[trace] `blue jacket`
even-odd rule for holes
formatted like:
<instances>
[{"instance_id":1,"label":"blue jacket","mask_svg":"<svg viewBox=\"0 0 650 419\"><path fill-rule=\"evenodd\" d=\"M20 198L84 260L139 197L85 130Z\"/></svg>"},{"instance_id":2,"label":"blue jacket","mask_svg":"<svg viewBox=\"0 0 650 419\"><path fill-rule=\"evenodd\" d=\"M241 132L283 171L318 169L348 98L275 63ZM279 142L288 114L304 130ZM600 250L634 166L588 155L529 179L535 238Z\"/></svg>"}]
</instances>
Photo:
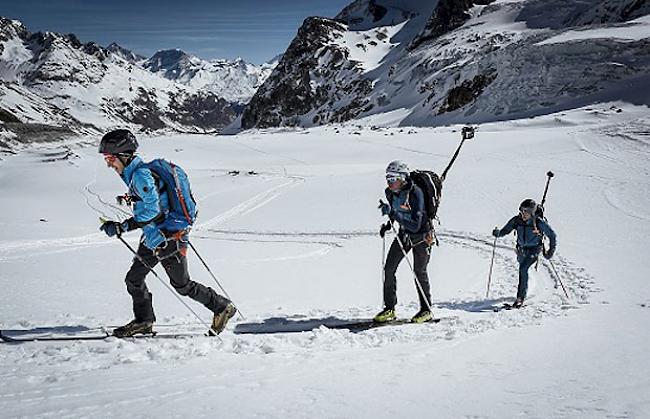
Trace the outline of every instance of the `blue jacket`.
<instances>
[{"instance_id":1,"label":"blue jacket","mask_svg":"<svg viewBox=\"0 0 650 419\"><path fill-rule=\"evenodd\" d=\"M537 234L535 231L532 217L526 222L518 215L508 221L504 227L499 230L499 237L505 236L516 229L517 235L517 248L525 250L541 249L543 234L550 238L550 249L555 251L557 244L557 238L556 234L550 226L545 221L540 218L536 218Z\"/></svg>"},{"instance_id":2,"label":"blue jacket","mask_svg":"<svg viewBox=\"0 0 650 419\"><path fill-rule=\"evenodd\" d=\"M149 249L154 249L166 240L159 225L164 223L166 215L169 211L169 202L166 194L160 195L154 178L150 170L139 156L135 156L128 166L125 168L121 176L123 180L129 189L129 195L133 198L133 218L137 225L143 229L144 243Z\"/></svg>"},{"instance_id":3,"label":"blue jacket","mask_svg":"<svg viewBox=\"0 0 650 419\"><path fill-rule=\"evenodd\" d=\"M391 220L398 222L403 230L410 234L419 234L428 232L428 225L425 214L425 209L424 194L421 189L410 181L407 184L399 193L394 193L387 187L385 193L391 209L389 216Z\"/></svg>"}]
</instances>

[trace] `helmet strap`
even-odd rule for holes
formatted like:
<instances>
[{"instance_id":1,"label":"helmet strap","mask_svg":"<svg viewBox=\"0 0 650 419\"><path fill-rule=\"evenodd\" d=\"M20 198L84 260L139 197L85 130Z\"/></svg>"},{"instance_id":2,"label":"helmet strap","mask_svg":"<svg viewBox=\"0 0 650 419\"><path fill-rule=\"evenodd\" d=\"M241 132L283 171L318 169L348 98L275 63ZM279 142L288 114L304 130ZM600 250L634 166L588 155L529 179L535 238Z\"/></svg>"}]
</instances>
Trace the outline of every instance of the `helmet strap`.
<instances>
[{"instance_id":1,"label":"helmet strap","mask_svg":"<svg viewBox=\"0 0 650 419\"><path fill-rule=\"evenodd\" d=\"M125 167L127 167L132 161L134 157L134 155L132 154L118 154L117 157L124 166Z\"/></svg>"}]
</instances>

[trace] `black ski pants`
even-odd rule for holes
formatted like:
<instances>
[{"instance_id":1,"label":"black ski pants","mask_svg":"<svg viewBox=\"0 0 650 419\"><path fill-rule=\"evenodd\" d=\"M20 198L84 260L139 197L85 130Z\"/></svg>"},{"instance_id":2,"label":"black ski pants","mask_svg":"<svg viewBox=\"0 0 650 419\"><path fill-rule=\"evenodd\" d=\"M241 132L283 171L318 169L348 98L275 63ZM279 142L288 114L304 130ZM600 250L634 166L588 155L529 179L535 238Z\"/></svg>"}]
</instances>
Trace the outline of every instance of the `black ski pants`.
<instances>
[{"instance_id":1,"label":"black ski pants","mask_svg":"<svg viewBox=\"0 0 650 419\"><path fill-rule=\"evenodd\" d=\"M404 253L400 247L398 240L400 240L406 253L413 250L414 261L413 265L416 277L422 289L422 293L419 286L415 285L419 296L420 310L428 310L431 304L430 287L427 269L431 254L431 247L423 241L424 235L411 235L400 232L397 238L395 238L388 253L384 271L385 272L384 293L384 303L386 308L394 308L397 302L396 275L397 268L404 257Z\"/></svg>"},{"instance_id":2,"label":"black ski pants","mask_svg":"<svg viewBox=\"0 0 650 419\"><path fill-rule=\"evenodd\" d=\"M188 235L180 237L168 237L164 247L152 251L141 242L137 251L140 258L145 262L148 267L153 268L160 262L166 271L172 286L180 295L187 296L200 303L213 312L218 313L224 310L226 306L230 301L224 297L216 293L213 289L191 280L188 271L187 261ZM135 320L139 322L155 322L155 316L152 304L152 295L145 284L145 278L150 270L135 256L132 265L125 278L128 293L132 296Z\"/></svg>"}]
</instances>

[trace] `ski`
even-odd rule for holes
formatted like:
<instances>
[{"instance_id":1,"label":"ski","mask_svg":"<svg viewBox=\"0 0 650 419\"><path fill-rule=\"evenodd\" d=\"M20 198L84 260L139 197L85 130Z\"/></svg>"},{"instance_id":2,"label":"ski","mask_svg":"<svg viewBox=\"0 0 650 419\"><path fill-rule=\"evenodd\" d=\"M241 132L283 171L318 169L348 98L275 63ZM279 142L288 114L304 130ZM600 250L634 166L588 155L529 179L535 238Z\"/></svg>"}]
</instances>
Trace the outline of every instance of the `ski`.
<instances>
[{"instance_id":1,"label":"ski","mask_svg":"<svg viewBox=\"0 0 650 419\"><path fill-rule=\"evenodd\" d=\"M496 307L492 310L495 312L498 312L504 310L508 310L519 309L523 307L523 305L519 307L514 307L514 305L510 303L505 303L500 307Z\"/></svg>"},{"instance_id":2,"label":"ski","mask_svg":"<svg viewBox=\"0 0 650 419\"><path fill-rule=\"evenodd\" d=\"M425 322L419 323L412 322L410 319L396 319L388 322L378 323L371 319L367 320L362 320L339 324L330 325L326 325L327 328L334 329L346 329L354 332L358 332L382 327L391 326L426 324L436 324L446 319L450 319L453 317L437 317Z\"/></svg>"},{"instance_id":3,"label":"ski","mask_svg":"<svg viewBox=\"0 0 650 419\"><path fill-rule=\"evenodd\" d=\"M68 335L45 335L15 336L10 336L4 331L0 330L0 340L6 343L19 343L26 342L49 341L72 341L95 340L103 340L111 336L106 331L101 334L91 335L76 335L72 334Z\"/></svg>"},{"instance_id":4,"label":"ski","mask_svg":"<svg viewBox=\"0 0 650 419\"><path fill-rule=\"evenodd\" d=\"M309 332L317 329L323 327L330 329L345 329L355 332L359 332L385 326L397 326L418 323L413 323L408 319L399 319L384 323L377 323L370 319L352 319L348 320L331 317L323 319L305 319L295 320L283 318L275 318L267 319L259 323L239 323L232 332L235 334L265 334L296 333ZM458 319L455 315L448 317L439 317L424 323L438 323L444 320Z\"/></svg>"},{"instance_id":5,"label":"ski","mask_svg":"<svg viewBox=\"0 0 650 419\"><path fill-rule=\"evenodd\" d=\"M194 333L190 332L184 333L160 333L140 334L132 336L118 337L106 332L101 334L89 335L56 335L52 334L44 335L10 336L5 331L0 331L0 341L7 343L45 342L68 341L97 341L111 338L127 340L144 339L180 339L202 337L209 337L207 333Z\"/></svg>"},{"instance_id":6,"label":"ski","mask_svg":"<svg viewBox=\"0 0 650 419\"><path fill-rule=\"evenodd\" d=\"M153 332L155 333L143 334L139 334L131 336L118 337L111 335L107 337L125 340L136 339L150 339L154 340L165 339L185 339L190 338L209 337L211 338L216 337L205 333L200 332L194 333L190 332L184 333L165 333Z\"/></svg>"}]
</instances>

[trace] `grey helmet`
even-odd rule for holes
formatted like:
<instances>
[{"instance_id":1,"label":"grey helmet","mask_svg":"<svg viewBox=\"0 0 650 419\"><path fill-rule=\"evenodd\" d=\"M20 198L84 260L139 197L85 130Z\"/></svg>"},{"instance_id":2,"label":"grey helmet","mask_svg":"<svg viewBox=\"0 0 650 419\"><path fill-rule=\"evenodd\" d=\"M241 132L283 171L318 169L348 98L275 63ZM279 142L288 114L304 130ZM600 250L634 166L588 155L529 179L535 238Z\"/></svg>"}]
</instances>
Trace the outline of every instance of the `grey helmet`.
<instances>
[{"instance_id":1,"label":"grey helmet","mask_svg":"<svg viewBox=\"0 0 650 419\"><path fill-rule=\"evenodd\" d=\"M527 212L528 214L532 215L536 214L537 206L536 202L532 199L526 199L519 205L519 210L523 212Z\"/></svg>"},{"instance_id":2,"label":"grey helmet","mask_svg":"<svg viewBox=\"0 0 650 419\"><path fill-rule=\"evenodd\" d=\"M398 179L404 181L408 178L411 171L407 163L403 161L399 160L394 160L396 161L391 161L388 165L386 169L386 175L387 181L390 177L390 179Z\"/></svg>"}]
</instances>

